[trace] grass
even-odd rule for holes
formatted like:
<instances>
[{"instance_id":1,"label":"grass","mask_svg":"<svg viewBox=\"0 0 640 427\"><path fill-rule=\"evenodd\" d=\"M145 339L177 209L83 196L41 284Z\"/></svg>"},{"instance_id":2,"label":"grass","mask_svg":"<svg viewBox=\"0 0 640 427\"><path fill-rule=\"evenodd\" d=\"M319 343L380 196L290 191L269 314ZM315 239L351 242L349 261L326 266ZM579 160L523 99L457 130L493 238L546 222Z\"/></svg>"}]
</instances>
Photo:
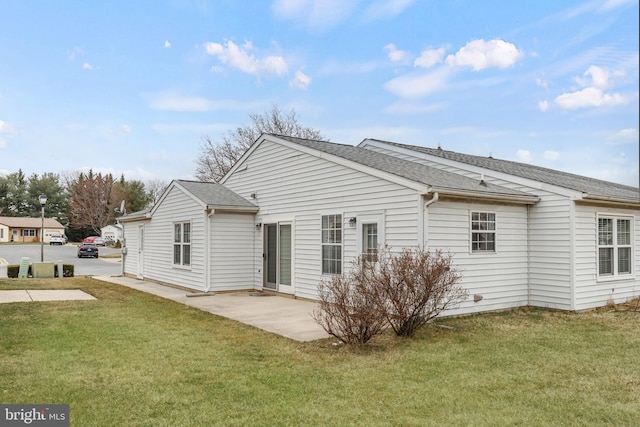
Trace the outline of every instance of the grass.
<instances>
[{"instance_id":1,"label":"grass","mask_svg":"<svg viewBox=\"0 0 640 427\"><path fill-rule=\"evenodd\" d=\"M0 289L51 288L79 288L97 297L98 301L22 303L0 304L0 403L68 403L71 409L71 426L202 426L359 425L363 426L520 425L637 425L640 413L640 312L607 310L574 314L532 309L440 320L441 327L427 326L411 341L384 334L360 349L334 345L334 340L299 343L226 319L126 288L80 277L60 280L0 280Z\"/></svg>"}]
</instances>

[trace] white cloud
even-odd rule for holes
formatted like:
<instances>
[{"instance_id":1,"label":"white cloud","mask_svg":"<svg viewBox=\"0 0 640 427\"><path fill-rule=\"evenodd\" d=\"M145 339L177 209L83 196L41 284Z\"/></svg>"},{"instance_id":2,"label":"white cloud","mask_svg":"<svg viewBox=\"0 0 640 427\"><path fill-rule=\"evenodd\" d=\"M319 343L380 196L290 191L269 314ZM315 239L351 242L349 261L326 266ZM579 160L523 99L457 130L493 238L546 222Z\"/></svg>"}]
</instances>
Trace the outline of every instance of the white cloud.
<instances>
[{"instance_id":1,"label":"white cloud","mask_svg":"<svg viewBox=\"0 0 640 427\"><path fill-rule=\"evenodd\" d=\"M543 155L545 159L554 161L558 159L560 157L560 153L556 151L552 150L546 150Z\"/></svg>"},{"instance_id":2,"label":"white cloud","mask_svg":"<svg viewBox=\"0 0 640 427\"><path fill-rule=\"evenodd\" d=\"M171 44L167 39L164 43L164 48L170 48L171 46Z\"/></svg>"},{"instance_id":3,"label":"white cloud","mask_svg":"<svg viewBox=\"0 0 640 427\"><path fill-rule=\"evenodd\" d=\"M546 100L542 101L541 100L538 104L538 109L539 107L540 111L545 112L548 110L549 106L549 102Z\"/></svg>"},{"instance_id":4,"label":"white cloud","mask_svg":"<svg viewBox=\"0 0 640 427\"><path fill-rule=\"evenodd\" d=\"M379 19L388 19L397 16L409 7L416 0L376 0L365 10L364 15L365 20L369 21Z\"/></svg>"},{"instance_id":5,"label":"white cloud","mask_svg":"<svg viewBox=\"0 0 640 427\"><path fill-rule=\"evenodd\" d=\"M426 74L410 74L397 77L385 83L384 87L392 93L403 98L417 98L445 89L452 70L443 67Z\"/></svg>"},{"instance_id":6,"label":"white cloud","mask_svg":"<svg viewBox=\"0 0 640 427\"><path fill-rule=\"evenodd\" d=\"M292 87L304 90L306 90L311 83L312 78L304 73L300 70L297 70L294 77L288 84Z\"/></svg>"},{"instance_id":7,"label":"white cloud","mask_svg":"<svg viewBox=\"0 0 640 427\"><path fill-rule=\"evenodd\" d=\"M436 49L427 49L423 50L418 58L414 62L414 67L429 68L437 64L442 63L446 49L443 47Z\"/></svg>"},{"instance_id":8,"label":"white cloud","mask_svg":"<svg viewBox=\"0 0 640 427\"><path fill-rule=\"evenodd\" d=\"M125 124L121 126L121 131L124 133L129 134L133 131L132 130L131 126Z\"/></svg>"},{"instance_id":9,"label":"white cloud","mask_svg":"<svg viewBox=\"0 0 640 427\"><path fill-rule=\"evenodd\" d=\"M597 66L591 65L583 74L587 78L577 77L576 76L575 80L580 86L585 87L596 87L601 89L605 89L609 86L609 82L610 72L606 69Z\"/></svg>"},{"instance_id":10,"label":"white cloud","mask_svg":"<svg viewBox=\"0 0 640 427\"><path fill-rule=\"evenodd\" d=\"M392 43L390 43L385 46L384 45L384 50L387 51L388 58L392 61L395 62L402 62L407 58L408 54L406 51L401 50L397 49L395 45Z\"/></svg>"},{"instance_id":11,"label":"white cloud","mask_svg":"<svg viewBox=\"0 0 640 427\"><path fill-rule=\"evenodd\" d=\"M470 41L454 55L447 56L446 61L451 66L469 66L475 71L479 71L483 69L492 67L505 68L513 65L523 54L511 43L497 39L486 41L482 39Z\"/></svg>"},{"instance_id":12,"label":"white cloud","mask_svg":"<svg viewBox=\"0 0 640 427\"><path fill-rule=\"evenodd\" d=\"M254 75L258 77L264 74L274 74L278 76L282 76L288 74L288 68L285 59L281 56L266 56L262 58L257 58L250 52L254 49L251 42L246 42L244 46L240 47L231 41L227 41L223 44L208 42L203 44L207 53L218 58L223 64L236 68L248 74Z\"/></svg>"},{"instance_id":13,"label":"white cloud","mask_svg":"<svg viewBox=\"0 0 640 427\"><path fill-rule=\"evenodd\" d=\"M275 0L272 5L272 10L277 19L290 20L304 25L315 31L324 31L337 25L348 17L357 5L356 2L340 0Z\"/></svg>"},{"instance_id":14,"label":"white cloud","mask_svg":"<svg viewBox=\"0 0 640 427\"><path fill-rule=\"evenodd\" d=\"M632 128L626 128L619 131L612 135L607 138L607 144L612 145L624 144L629 143L639 143L639 133L638 129Z\"/></svg>"},{"instance_id":15,"label":"white cloud","mask_svg":"<svg viewBox=\"0 0 640 427\"><path fill-rule=\"evenodd\" d=\"M606 11L620 7L628 4L632 4L638 1L636 0L606 0L602 5L600 8L600 11Z\"/></svg>"},{"instance_id":16,"label":"white cloud","mask_svg":"<svg viewBox=\"0 0 640 427\"><path fill-rule=\"evenodd\" d=\"M517 151L516 155L519 161L527 163L532 161L532 153L528 150L521 149Z\"/></svg>"},{"instance_id":17,"label":"white cloud","mask_svg":"<svg viewBox=\"0 0 640 427\"><path fill-rule=\"evenodd\" d=\"M575 109L591 107L616 106L626 104L630 101L627 98L617 93L611 94L603 93L602 89L595 87L589 87L576 92L562 94L555 98L555 104L564 109Z\"/></svg>"},{"instance_id":18,"label":"white cloud","mask_svg":"<svg viewBox=\"0 0 640 427\"><path fill-rule=\"evenodd\" d=\"M87 70L92 70L94 69L92 65L90 63L86 62L82 65L82 69Z\"/></svg>"}]
</instances>

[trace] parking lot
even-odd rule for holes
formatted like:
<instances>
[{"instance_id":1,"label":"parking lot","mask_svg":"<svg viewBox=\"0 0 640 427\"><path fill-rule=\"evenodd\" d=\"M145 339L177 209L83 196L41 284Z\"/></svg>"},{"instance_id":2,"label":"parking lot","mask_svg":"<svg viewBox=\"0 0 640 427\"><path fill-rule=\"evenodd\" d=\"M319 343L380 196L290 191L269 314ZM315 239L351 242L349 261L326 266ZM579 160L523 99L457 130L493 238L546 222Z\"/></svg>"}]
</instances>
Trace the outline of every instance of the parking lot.
<instances>
[{"instance_id":1,"label":"parking lot","mask_svg":"<svg viewBox=\"0 0 640 427\"><path fill-rule=\"evenodd\" d=\"M87 275L113 276L121 274L121 264L119 258L112 258L108 259L98 258L77 258L77 244L69 244L65 245L43 245L44 262L56 262L61 261L66 264L74 264L75 276ZM41 246L38 244L26 244L22 245L4 244L0 244L0 278L7 278L6 264L19 264L22 257L28 257L31 262L40 262L41 254ZM121 249L105 247L99 247L100 256L115 254L119 254Z\"/></svg>"}]
</instances>

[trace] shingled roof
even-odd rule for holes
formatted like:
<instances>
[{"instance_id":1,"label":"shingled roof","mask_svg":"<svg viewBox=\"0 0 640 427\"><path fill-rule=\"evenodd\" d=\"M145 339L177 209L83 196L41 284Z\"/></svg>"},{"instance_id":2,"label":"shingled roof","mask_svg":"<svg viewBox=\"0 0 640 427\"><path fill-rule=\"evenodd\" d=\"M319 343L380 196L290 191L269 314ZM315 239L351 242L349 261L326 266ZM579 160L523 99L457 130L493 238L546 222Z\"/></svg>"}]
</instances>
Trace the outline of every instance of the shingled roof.
<instances>
[{"instance_id":1,"label":"shingled roof","mask_svg":"<svg viewBox=\"0 0 640 427\"><path fill-rule=\"evenodd\" d=\"M246 210L253 210L257 211L258 207L226 187L219 183L183 180L176 180L175 183L181 186L197 198L204 204L210 208L219 209Z\"/></svg>"},{"instance_id":2,"label":"shingled roof","mask_svg":"<svg viewBox=\"0 0 640 427\"><path fill-rule=\"evenodd\" d=\"M42 227L42 218L40 217L35 218L29 217L0 217L0 224L4 225L11 228L21 228L38 229ZM64 226L55 219L51 218L44 218L44 227L51 229L64 229Z\"/></svg>"},{"instance_id":3,"label":"shingled roof","mask_svg":"<svg viewBox=\"0 0 640 427\"><path fill-rule=\"evenodd\" d=\"M429 148L373 139L368 140L375 141L409 150L479 167L486 169L561 187L583 193L583 198L640 202L640 192L639 188L587 177L523 163L487 157L471 155L444 150L440 148Z\"/></svg>"},{"instance_id":4,"label":"shingled roof","mask_svg":"<svg viewBox=\"0 0 640 427\"><path fill-rule=\"evenodd\" d=\"M480 179L473 179L460 175L377 152L364 148L324 141L310 140L287 136L271 135L295 144L325 153L340 157L347 160L432 187L434 191L439 191L444 193L448 191L452 194L459 192L474 194L480 197L507 197L530 199L530 203L535 203L537 198L523 192L488 183L481 183Z\"/></svg>"}]
</instances>

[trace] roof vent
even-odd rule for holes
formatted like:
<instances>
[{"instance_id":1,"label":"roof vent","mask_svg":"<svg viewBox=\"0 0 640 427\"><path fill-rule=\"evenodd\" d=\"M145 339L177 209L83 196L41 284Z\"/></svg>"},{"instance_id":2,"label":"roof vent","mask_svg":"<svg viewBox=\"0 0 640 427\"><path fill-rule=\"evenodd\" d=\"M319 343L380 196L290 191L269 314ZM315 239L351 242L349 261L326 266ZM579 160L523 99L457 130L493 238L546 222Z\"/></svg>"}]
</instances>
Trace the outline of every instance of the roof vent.
<instances>
[{"instance_id":1,"label":"roof vent","mask_svg":"<svg viewBox=\"0 0 640 427\"><path fill-rule=\"evenodd\" d=\"M480 178L480 182L479 184L486 187L487 185L487 184L484 179L484 174L481 174Z\"/></svg>"},{"instance_id":2,"label":"roof vent","mask_svg":"<svg viewBox=\"0 0 640 427\"><path fill-rule=\"evenodd\" d=\"M493 159L492 154L490 151L488 158Z\"/></svg>"},{"instance_id":3,"label":"roof vent","mask_svg":"<svg viewBox=\"0 0 640 427\"><path fill-rule=\"evenodd\" d=\"M442 151L442 148L440 143L438 143L438 145L437 149L441 151Z\"/></svg>"}]
</instances>

